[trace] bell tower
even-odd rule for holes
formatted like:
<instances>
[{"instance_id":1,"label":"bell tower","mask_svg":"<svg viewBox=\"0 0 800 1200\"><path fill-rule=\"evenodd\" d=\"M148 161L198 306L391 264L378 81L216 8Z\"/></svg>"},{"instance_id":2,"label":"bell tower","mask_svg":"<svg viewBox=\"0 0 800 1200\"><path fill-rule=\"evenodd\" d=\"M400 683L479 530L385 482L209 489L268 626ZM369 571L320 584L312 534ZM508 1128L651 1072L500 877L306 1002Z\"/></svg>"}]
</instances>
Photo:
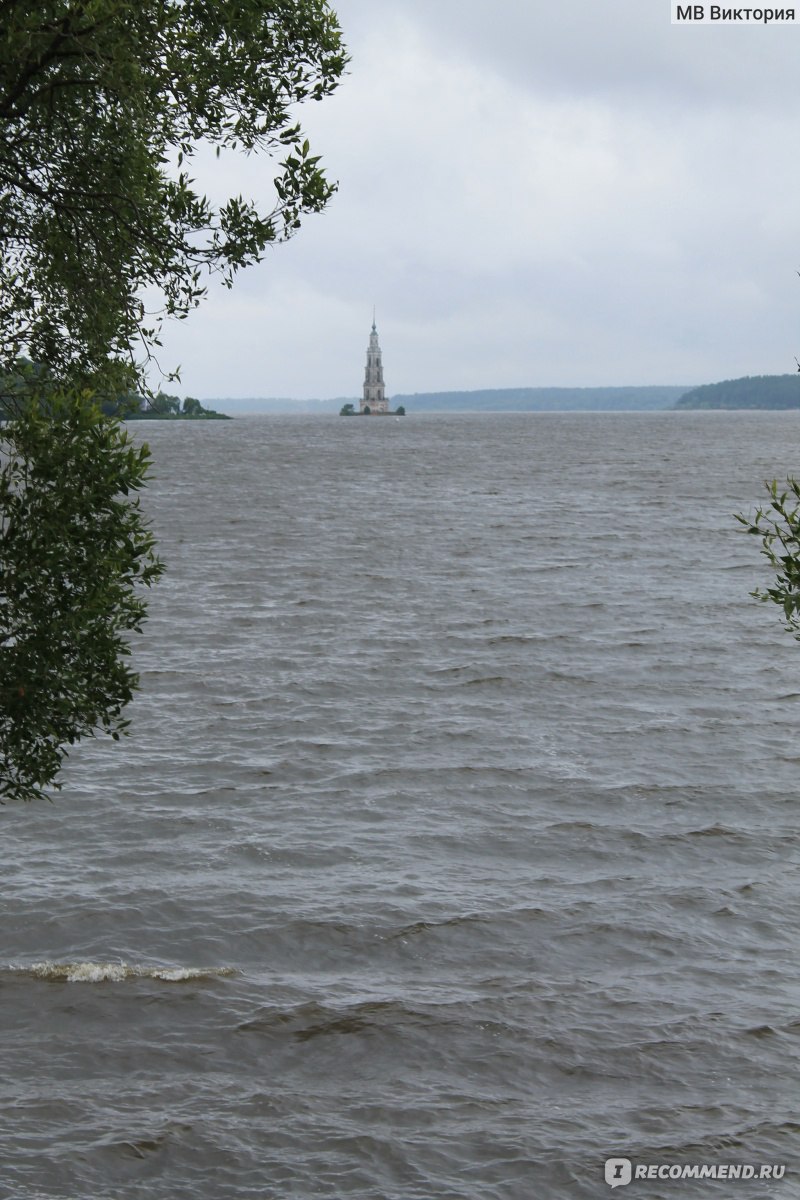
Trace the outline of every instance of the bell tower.
<instances>
[{"instance_id":1,"label":"bell tower","mask_svg":"<svg viewBox=\"0 0 800 1200\"><path fill-rule=\"evenodd\" d=\"M389 412L383 376L382 359L374 313L373 320L367 352L367 357L362 399L360 403L360 410L361 414L370 413L385 413Z\"/></svg>"}]
</instances>

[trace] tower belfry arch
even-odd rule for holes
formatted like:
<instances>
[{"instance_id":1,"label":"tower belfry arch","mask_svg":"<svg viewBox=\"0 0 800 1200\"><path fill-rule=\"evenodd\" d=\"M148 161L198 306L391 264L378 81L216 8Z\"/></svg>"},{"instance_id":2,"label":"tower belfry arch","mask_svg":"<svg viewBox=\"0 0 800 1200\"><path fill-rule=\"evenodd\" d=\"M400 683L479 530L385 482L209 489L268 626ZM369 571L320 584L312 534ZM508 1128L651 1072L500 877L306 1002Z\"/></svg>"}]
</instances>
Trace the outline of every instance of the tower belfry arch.
<instances>
[{"instance_id":1,"label":"tower belfry arch","mask_svg":"<svg viewBox=\"0 0 800 1200\"><path fill-rule=\"evenodd\" d=\"M389 409L385 391L385 384L383 376L382 355L375 320L375 313L373 313L373 321L369 340L362 398L360 404L360 413L387 413Z\"/></svg>"}]
</instances>

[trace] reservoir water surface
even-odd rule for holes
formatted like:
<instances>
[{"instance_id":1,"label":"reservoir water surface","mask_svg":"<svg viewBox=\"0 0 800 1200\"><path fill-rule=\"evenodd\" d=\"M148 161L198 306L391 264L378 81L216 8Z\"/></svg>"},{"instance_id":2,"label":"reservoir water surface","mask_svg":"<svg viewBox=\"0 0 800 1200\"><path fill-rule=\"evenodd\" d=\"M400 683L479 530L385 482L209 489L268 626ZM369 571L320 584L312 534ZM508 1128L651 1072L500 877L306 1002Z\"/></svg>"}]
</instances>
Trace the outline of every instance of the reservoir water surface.
<instances>
[{"instance_id":1,"label":"reservoir water surface","mask_svg":"<svg viewBox=\"0 0 800 1200\"><path fill-rule=\"evenodd\" d=\"M770 578L758 544L732 518L762 501L764 479L800 471L800 414L651 413L458 416L395 419L261 418L135 426L152 446L156 475L144 498L168 567L134 651L142 682L129 739L76 748L55 803L2 807L2 960L0 964L0 1196L5 1200L316 1200L548 1200L610 1196L602 1165L612 1155L643 1163L786 1164L781 1182L637 1182L615 1194L634 1197L800 1197L797 1102L800 1059L800 747L800 647L748 593Z\"/></svg>"}]
</instances>

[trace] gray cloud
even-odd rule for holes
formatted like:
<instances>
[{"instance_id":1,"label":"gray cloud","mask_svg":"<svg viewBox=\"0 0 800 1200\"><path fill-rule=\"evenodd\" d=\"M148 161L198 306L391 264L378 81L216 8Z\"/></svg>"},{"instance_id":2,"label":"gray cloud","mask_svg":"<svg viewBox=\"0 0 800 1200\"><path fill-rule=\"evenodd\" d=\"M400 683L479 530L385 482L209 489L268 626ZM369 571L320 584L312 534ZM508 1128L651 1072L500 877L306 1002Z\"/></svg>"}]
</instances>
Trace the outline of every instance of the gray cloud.
<instances>
[{"instance_id":1,"label":"gray cloud","mask_svg":"<svg viewBox=\"0 0 800 1200\"><path fill-rule=\"evenodd\" d=\"M166 336L163 363L182 362L184 389L201 397L260 395L331 396L357 394L373 302L377 307L390 391L552 384L696 383L741 374L792 370L798 337L800 229L796 143L798 27L673 28L663 0L565 0L560 6L509 0L491 10L473 0L411 0L379 7L364 0L342 0L337 9L353 56L350 75L335 96L301 114L340 191L326 214L308 221L296 240L241 277L232 293L213 292L204 308ZM200 179L212 189L268 193L269 164L238 161L199 164Z\"/></svg>"}]
</instances>

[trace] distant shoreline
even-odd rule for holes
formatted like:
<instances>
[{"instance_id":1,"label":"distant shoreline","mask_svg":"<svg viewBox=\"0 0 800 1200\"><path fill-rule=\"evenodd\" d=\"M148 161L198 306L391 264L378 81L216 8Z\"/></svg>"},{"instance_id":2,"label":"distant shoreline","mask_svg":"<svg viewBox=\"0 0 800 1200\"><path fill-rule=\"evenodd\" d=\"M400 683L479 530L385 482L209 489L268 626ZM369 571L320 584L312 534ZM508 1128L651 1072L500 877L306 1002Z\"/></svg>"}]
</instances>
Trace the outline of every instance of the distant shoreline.
<instances>
[{"instance_id":1,"label":"distant shoreline","mask_svg":"<svg viewBox=\"0 0 800 1200\"><path fill-rule=\"evenodd\" d=\"M404 394L395 394L389 399L393 409L403 407L408 415L440 412L581 411L653 411L672 408L679 398L692 389L691 385L681 386L648 385L641 387L563 388L520 388ZM285 397L215 397L203 401L207 405L229 407L241 415L248 414L338 414L348 403L358 408L359 398L347 397L323 399L297 400Z\"/></svg>"},{"instance_id":2,"label":"distant shoreline","mask_svg":"<svg viewBox=\"0 0 800 1200\"><path fill-rule=\"evenodd\" d=\"M429 393L397 394L391 397L391 405L404 408L408 416L438 413L564 412L647 412L713 409L736 410L800 410L800 376L793 374L777 376L749 376L701 386L659 385L612 387L564 387L489 389ZM359 399L350 397L299 400L283 397L208 398L205 404L231 407L237 415L336 415L348 404L358 407Z\"/></svg>"}]
</instances>

